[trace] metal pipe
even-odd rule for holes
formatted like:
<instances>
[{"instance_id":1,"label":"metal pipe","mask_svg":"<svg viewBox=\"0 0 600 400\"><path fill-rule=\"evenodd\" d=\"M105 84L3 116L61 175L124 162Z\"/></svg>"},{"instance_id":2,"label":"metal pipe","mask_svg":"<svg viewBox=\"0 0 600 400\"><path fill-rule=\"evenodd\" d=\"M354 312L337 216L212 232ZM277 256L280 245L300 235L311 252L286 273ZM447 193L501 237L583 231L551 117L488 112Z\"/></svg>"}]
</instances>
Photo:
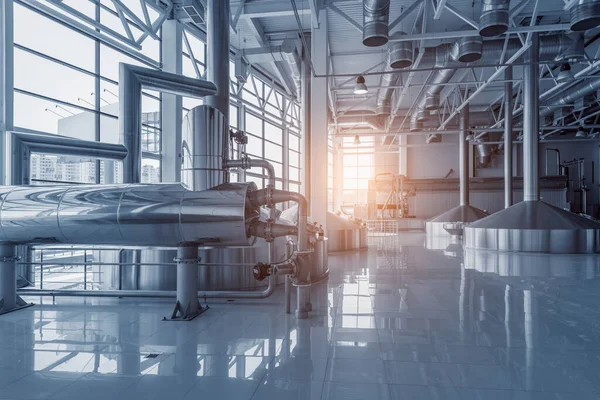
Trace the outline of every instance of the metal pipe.
<instances>
[{"instance_id":1,"label":"metal pipe","mask_svg":"<svg viewBox=\"0 0 600 400\"><path fill-rule=\"evenodd\" d=\"M217 87L211 82L156 70L120 63L119 70L119 132L128 153L123 162L123 183L136 183L141 181L141 138L142 126L141 119L142 87L151 90L190 97L200 98L217 92Z\"/></svg>"},{"instance_id":2,"label":"metal pipe","mask_svg":"<svg viewBox=\"0 0 600 400\"><path fill-rule=\"evenodd\" d=\"M512 140L513 122L512 113L513 83L512 85L513 74L512 67L507 67L505 71L505 76L504 109L505 118L504 127L504 188L505 208L512 206L513 200L512 158Z\"/></svg>"},{"instance_id":3,"label":"metal pipe","mask_svg":"<svg viewBox=\"0 0 600 400\"><path fill-rule=\"evenodd\" d=\"M292 284L291 279L290 277L286 275L284 284L285 284L284 292L285 304L285 310L286 314L290 314L291 312L291 290Z\"/></svg>"},{"instance_id":4,"label":"metal pipe","mask_svg":"<svg viewBox=\"0 0 600 400\"><path fill-rule=\"evenodd\" d=\"M19 289L16 294L27 296L41 296L64 297L120 297L143 298L177 298L177 291L160 291L138 290L91 290L87 291L81 290L55 290L33 289ZM272 283L275 281L270 279L267 288L261 291L197 291L197 298L233 298L256 299L261 299L269 297L275 291L276 285Z\"/></svg>"},{"instance_id":5,"label":"metal pipe","mask_svg":"<svg viewBox=\"0 0 600 400\"><path fill-rule=\"evenodd\" d=\"M531 45L526 54L526 58L529 64L524 67L523 100L524 105L523 136L523 183L524 201L535 201L539 200L539 177L538 162L539 140L539 83L538 79L539 75L539 37L537 33L531 33Z\"/></svg>"},{"instance_id":6,"label":"metal pipe","mask_svg":"<svg viewBox=\"0 0 600 400\"><path fill-rule=\"evenodd\" d=\"M384 45L388 42L388 31L390 0L363 0L363 45L370 47L376 47Z\"/></svg>"},{"instance_id":7,"label":"metal pipe","mask_svg":"<svg viewBox=\"0 0 600 400\"><path fill-rule=\"evenodd\" d=\"M460 206L468 206L469 204L469 143L466 139L469 127L469 105L463 108L460 114L459 148L459 171L460 193Z\"/></svg>"},{"instance_id":8,"label":"metal pipe","mask_svg":"<svg viewBox=\"0 0 600 400\"><path fill-rule=\"evenodd\" d=\"M183 318L188 318L197 315L199 310L197 293L198 279L198 246L181 246L177 248L177 257L175 260L177 263L177 285L176 283L177 305Z\"/></svg>"},{"instance_id":9,"label":"metal pipe","mask_svg":"<svg viewBox=\"0 0 600 400\"><path fill-rule=\"evenodd\" d=\"M9 244L2 244L0 247L0 314L11 311L17 307L17 295L16 272L16 246Z\"/></svg>"},{"instance_id":10,"label":"metal pipe","mask_svg":"<svg viewBox=\"0 0 600 400\"><path fill-rule=\"evenodd\" d=\"M248 196L256 186L252 183L223 184L209 190L195 192L189 191L180 184L89 185L32 187L0 187L0 197L4 199L0 207L0 242L54 244L141 246L176 247L184 243L218 247L238 245L245 246L249 245L247 225L258 218L258 208L248 208Z\"/></svg>"},{"instance_id":11,"label":"metal pipe","mask_svg":"<svg viewBox=\"0 0 600 400\"><path fill-rule=\"evenodd\" d=\"M229 55L230 49L230 5L228 1L216 0L207 0L206 5L206 27L207 31L206 38L207 62L207 79L215 84L219 91L206 98L205 103L215 108L221 112L225 118L225 126L229 128L229 100L230 82L229 77L230 59Z\"/></svg>"}]
</instances>

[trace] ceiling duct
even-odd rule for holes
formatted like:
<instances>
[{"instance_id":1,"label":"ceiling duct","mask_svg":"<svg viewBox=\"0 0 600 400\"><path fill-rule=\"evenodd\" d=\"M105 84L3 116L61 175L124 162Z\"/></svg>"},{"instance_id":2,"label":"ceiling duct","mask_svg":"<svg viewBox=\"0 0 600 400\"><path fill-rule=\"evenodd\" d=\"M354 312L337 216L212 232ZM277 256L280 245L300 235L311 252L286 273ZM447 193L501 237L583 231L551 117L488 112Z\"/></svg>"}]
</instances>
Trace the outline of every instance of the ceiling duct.
<instances>
[{"instance_id":1,"label":"ceiling duct","mask_svg":"<svg viewBox=\"0 0 600 400\"><path fill-rule=\"evenodd\" d=\"M479 32L482 37L494 37L503 34L508 30L509 24L509 0L483 0L481 15L479 21Z\"/></svg>"},{"instance_id":2,"label":"ceiling duct","mask_svg":"<svg viewBox=\"0 0 600 400\"><path fill-rule=\"evenodd\" d=\"M549 99L547 103L554 106L546 106L540 107L540 117L543 118L553 115L557 108L566 107L573 104L576 104L578 100L597 93L600 88L600 78L596 79L588 80L581 84L575 86L566 90L559 96Z\"/></svg>"},{"instance_id":3,"label":"ceiling duct","mask_svg":"<svg viewBox=\"0 0 600 400\"><path fill-rule=\"evenodd\" d=\"M445 43L435 48L426 48L420 67L432 65L439 69L433 73L428 83L428 88L418 102L412 118L417 120L424 110L438 110L440 93L456 72L456 67L464 64L458 60L459 52L454 48L460 48L460 44L455 44L451 47ZM572 40L562 35L553 35L540 37L540 59L545 60L554 60L562 54L572 45ZM486 41L482 43L481 57L471 63L475 66L481 63L497 62L501 57L505 43L502 39ZM519 39L513 39L508 42L506 50L505 59L509 58L522 47ZM464 39L460 38L458 42Z\"/></svg>"},{"instance_id":4,"label":"ceiling duct","mask_svg":"<svg viewBox=\"0 0 600 400\"><path fill-rule=\"evenodd\" d=\"M572 42L559 57L558 60L570 63L575 63L584 59L585 57L584 47L585 49L584 32L574 32L567 35Z\"/></svg>"},{"instance_id":5,"label":"ceiling duct","mask_svg":"<svg viewBox=\"0 0 600 400\"><path fill-rule=\"evenodd\" d=\"M348 120L340 119L335 123L330 125L334 127L350 129L355 128L363 128L367 127L375 131L381 131L385 130L385 125L378 117L374 116L373 117L361 118L357 120L348 119Z\"/></svg>"},{"instance_id":6,"label":"ceiling duct","mask_svg":"<svg viewBox=\"0 0 600 400\"><path fill-rule=\"evenodd\" d=\"M411 118L410 121L410 131L413 132L419 131L423 129L423 122L418 120L414 118Z\"/></svg>"},{"instance_id":7,"label":"ceiling duct","mask_svg":"<svg viewBox=\"0 0 600 400\"><path fill-rule=\"evenodd\" d=\"M301 79L301 60L296 50L296 40L288 38L282 42L281 47L281 52L283 60L287 63L290 70L291 77L294 83L295 88L297 96L300 97Z\"/></svg>"},{"instance_id":8,"label":"ceiling duct","mask_svg":"<svg viewBox=\"0 0 600 400\"><path fill-rule=\"evenodd\" d=\"M487 144L482 140L476 145L477 153L477 166L480 168L486 168L490 165L493 155L499 147L497 145Z\"/></svg>"},{"instance_id":9,"label":"ceiling duct","mask_svg":"<svg viewBox=\"0 0 600 400\"><path fill-rule=\"evenodd\" d=\"M388 42L388 38L389 30L388 26L389 20L389 12L390 0L363 0L363 45L370 47L376 47L384 45Z\"/></svg>"},{"instance_id":10,"label":"ceiling duct","mask_svg":"<svg viewBox=\"0 0 600 400\"><path fill-rule=\"evenodd\" d=\"M389 46L388 53L389 51L388 64L391 68L397 69L406 68L411 66L413 62L413 46L412 42L401 41L399 42L392 42ZM404 32L396 32L391 38L398 38L407 34Z\"/></svg>"},{"instance_id":11,"label":"ceiling duct","mask_svg":"<svg viewBox=\"0 0 600 400\"><path fill-rule=\"evenodd\" d=\"M464 37L457 40L453 45L450 51L452 59L465 63L474 62L478 60L482 57L482 50L483 42L481 36L473 36L471 37ZM467 30L471 28L470 26L463 26L460 30Z\"/></svg>"},{"instance_id":12,"label":"ceiling duct","mask_svg":"<svg viewBox=\"0 0 600 400\"><path fill-rule=\"evenodd\" d=\"M570 11L571 17L571 24L570 29L573 31L585 31L596 27L600 25L600 2L597 0L579 0L577 4L572 7Z\"/></svg>"}]
</instances>

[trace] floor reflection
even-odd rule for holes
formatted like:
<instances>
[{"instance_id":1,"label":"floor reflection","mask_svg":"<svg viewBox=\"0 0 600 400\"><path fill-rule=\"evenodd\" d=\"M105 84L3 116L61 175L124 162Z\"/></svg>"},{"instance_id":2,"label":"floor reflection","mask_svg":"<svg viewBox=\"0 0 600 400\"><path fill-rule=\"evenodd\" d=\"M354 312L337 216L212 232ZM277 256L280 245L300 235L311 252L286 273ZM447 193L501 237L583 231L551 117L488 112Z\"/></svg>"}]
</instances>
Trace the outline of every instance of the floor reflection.
<instances>
[{"instance_id":1,"label":"floor reflection","mask_svg":"<svg viewBox=\"0 0 600 400\"><path fill-rule=\"evenodd\" d=\"M0 317L0 399L66 399L70 398L127 399L187 399L208 398L241 399L521 399L593 399L600 397L600 305L599 260L594 256L551 256L464 252L459 242L440 243L433 251L424 234L410 233L372 238L368 251L332 255L330 282L312 288L313 311L310 320L298 321L282 312L283 292L263 301L212 302L211 310L188 324L160 321L172 305L167 301L112 299L33 299L37 306Z\"/></svg>"}]
</instances>

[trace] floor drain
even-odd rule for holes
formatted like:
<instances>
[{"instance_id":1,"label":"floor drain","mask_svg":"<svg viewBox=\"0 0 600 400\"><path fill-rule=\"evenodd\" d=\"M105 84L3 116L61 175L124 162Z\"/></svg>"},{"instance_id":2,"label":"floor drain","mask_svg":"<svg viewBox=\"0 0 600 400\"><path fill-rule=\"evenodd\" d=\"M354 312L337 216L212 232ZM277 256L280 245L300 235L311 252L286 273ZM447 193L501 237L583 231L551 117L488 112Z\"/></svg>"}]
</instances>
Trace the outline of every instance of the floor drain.
<instances>
[{"instance_id":1,"label":"floor drain","mask_svg":"<svg viewBox=\"0 0 600 400\"><path fill-rule=\"evenodd\" d=\"M158 357L159 355L160 354L153 353L151 354L146 355L146 357L144 358L149 359L153 359Z\"/></svg>"},{"instance_id":2,"label":"floor drain","mask_svg":"<svg viewBox=\"0 0 600 400\"><path fill-rule=\"evenodd\" d=\"M228 299L227 302L233 302L236 300L232 299Z\"/></svg>"}]
</instances>

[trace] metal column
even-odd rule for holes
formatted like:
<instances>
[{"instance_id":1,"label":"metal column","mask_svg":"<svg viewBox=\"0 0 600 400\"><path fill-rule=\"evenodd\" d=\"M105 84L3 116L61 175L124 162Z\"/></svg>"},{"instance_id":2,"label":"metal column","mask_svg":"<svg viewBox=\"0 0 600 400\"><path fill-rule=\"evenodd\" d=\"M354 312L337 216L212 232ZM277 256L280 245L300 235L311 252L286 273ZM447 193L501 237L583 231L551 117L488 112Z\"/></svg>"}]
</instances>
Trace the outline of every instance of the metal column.
<instances>
[{"instance_id":1,"label":"metal column","mask_svg":"<svg viewBox=\"0 0 600 400\"><path fill-rule=\"evenodd\" d=\"M8 176L9 172L8 163L8 155L9 149L6 148L7 131L13 130L13 116L14 62L13 23L13 1L2 1L0 4L0 185L4 185L8 184Z\"/></svg>"},{"instance_id":2,"label":"metal column","mask_svg":"<svg viewBox=\"0 0 600 400\"><path fill-rule=\"evenodd\" d=\"M512 67L510 66L505 69L505 78L504 109L504 174L504 188L505 208L512 206L513 202L512 164L512 140L513 118L512 102L513 92L513 78Z\"/></svg>"},{"instance_id":3,"label":"metal column","mask_svg":"<svg viewBox=\"0 0 600 400\"><path fill-rule=\"evenodd\" d=\"M16 245L2 244L0 247L0 315L26 307L33 305L25 303L17 294L17 259L18 261Z\"/></svg>"},{"instance_id":4,"label":"metal column","mask_svg":"<svg viewBox=\"0 0 600 400\"><path fill-rule=\"evenodd\" d=\"M524 104L523 125L523 181L524 201L535 201L539 200L539 175L538 158L539 136L539 39L538 33L531 33L531 45L526 54L526 65L524 66L523 87L523 100Z\"/></svg>"},{"instance_id":5,"label":"metal column","mask_svg":"<svg viewBox=\"0 0 600 400\"><path fill-rule=\"evenodd\" d=\"M327 101L328 95L328 83L327 78L318 78L312 77L310 93L310 125L310 166L309 170L310 178L310 195L309 199L310 207L309 214L313 220L323 225L325 232L327 232L326 220L328 205L328 179L327 175L328 155L328 105ZM328 60L328 31L326 13L322 12L318 28L312 27L311 46L311 57L316 74L327 74L329 65ZM310 68L305 61L305 67Z\"/></svg>"},{"instance_id":6,"label":"metal column","mask_svg":"<svg viewBox=\"0 0 600 400\"><path fill-rule=\"evenodd\" d=\"M161 121L162 131L166 133L161 136L161 154L162 158L161 167L161 181L166 182L181 182L182 149L181 151L182 136L182 97L178 95L167 93L163 93L161 103ZM181 23L176 20L166 20L162 26L161 50L162 58L162 71L178 74L182 75L182 46L183 28Z\"/></svg>"},{"instance_id":7,"label":"metal column","mask_svg":"<svg viewBox=\"0 0 600 400\"><path fill-rule=\"evenodd\" d=\"M218 94L206 97L205 104L213 107L220 111L225 117L227 127L229 127L229 88L230 84L229 75L229 69L230 63L229 56L230 34L230 6L229 1L217 0L209 0L206 2L207 50L207 80L212 82L218 87Z\"/></svg>"},{"instance_id":8,"label":"metal column","mask_svg":"<svg viewBox=\"0 0 600 400\"><path fill-rule=\"evenodd\" d=\"M460 206L468 206L469 204L469 143L466 139L470 123L469 120L469 116L470 108L468 103L461 111L460 115L459 140L459 167L460 199Z\"/></svg>"},{"instance_id":9,"label":"metal column","mask_svg":"<svg viewBox=\"0 0 600 400\"><path fill-rule=\"evenodd\" d=\"M177 256L175 260L177 264L177 279L176 294L177 298L176 305L170 320L175 321L180 320L187 321L191 320L206 310L208 306L204 307L200 306L198 299L198 294L197 290L198 284L198 266L199 262L198 253L198 248L195 246L182 246L177 248Z\"/></svg>"}]
</instances>

